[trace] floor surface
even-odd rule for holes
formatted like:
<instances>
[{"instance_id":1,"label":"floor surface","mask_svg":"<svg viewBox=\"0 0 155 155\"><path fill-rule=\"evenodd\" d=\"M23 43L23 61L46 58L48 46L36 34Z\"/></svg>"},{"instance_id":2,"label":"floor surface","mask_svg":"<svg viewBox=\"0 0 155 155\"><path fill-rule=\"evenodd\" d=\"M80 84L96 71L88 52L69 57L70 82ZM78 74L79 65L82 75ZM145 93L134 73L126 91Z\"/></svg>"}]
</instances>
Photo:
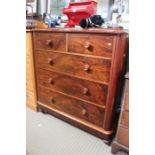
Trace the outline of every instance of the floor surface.
<instances>
[{"instance_id":1,"label":"floor surface","mask_svg":"<svg viewBox=\"0 0 155 155\"><path fill-rule=\"evenodd\" d=\"M111 148L107 145L100 139L88 133L69 124L65 122L50 115L32 111L31 109L27 108L27 114L26 119L27 117L26 124L27 128L26 132L27 154L25 155L112 155L111 152Z\"/></svg>"}]
</instances>

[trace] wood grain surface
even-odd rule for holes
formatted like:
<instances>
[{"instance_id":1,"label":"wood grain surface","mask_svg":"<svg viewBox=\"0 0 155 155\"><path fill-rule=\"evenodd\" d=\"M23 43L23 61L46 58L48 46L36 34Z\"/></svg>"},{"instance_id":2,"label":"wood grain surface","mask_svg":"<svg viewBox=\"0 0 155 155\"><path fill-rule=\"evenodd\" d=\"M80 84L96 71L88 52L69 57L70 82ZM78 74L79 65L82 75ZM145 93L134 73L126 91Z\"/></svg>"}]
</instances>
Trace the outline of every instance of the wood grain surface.
<instances>
[{"instance_id":1,"label":"wood grain surface","mask_svg":"<svg viewBox=\"0 0 155 155\"><path fill-rule=\"evenodd\" d=\"M36 39L37 37L35 44L36 42L36 48L39 49L48 50L52 50L65 51L66 49L66 38L65 34L61 33L63 34L58 33L60 34L56 33L37 33L36 35Z\"/></svg>"},{"instance_id":2,"label":"wood grain surface","mask_svg":"<svg viewBox=\"0 0 155 155\"><path fill-rule=\"evenodd\" d=\"M99 59L87 57L71 55L69 54L65 54L54 52L45 51L39 52L41 51L36 51L37 53L37 59L38 67L41 68L49 70L57 71L70 74L75 76L87 78L87 79L99 81L103 83L108 83L109 81L110 69L111 65L111 61L107 59Z\"/></svg>"},{"instance_id":3,"label":"wood grain surface","mask_svg":"<svg viewBox=\"0 0 155 155\"><path fill-rule=\"evenodd\" d=\"M99 56L110 57L111 59L112 55L113 39L113 36L108 35L104 35L88 34L89 35L81 34L76 34L72 33L74 34L69 34L68 49L69 52L76 53L86 54Z\"/></svg>"},{"instance_id":4,"label":"wood grain surface","mask_svg":"<svg viewBox=\"0 0 155 155\"><path fill-rule=\"evenodd\" d=\"M38 82L39 84L50 88L61 92L66 93L73 96L77 97L96 103L96 104L105 105L108 87L109 86L105 85L80 79L73 77L68 76L58 73L41 69L39 69L38 73Z\"/></svg>"},{"instance_id":5,"label":"wood grain surface","mask_svg":"<svg viewBox=\"0 0 155 155\"><path fill-rule=\"evenodd\" d=\"M75 117L83 119L94 124L98 126L103 126L104 109L96 106L91 105L86 102L83 102L79 100L74 99L59 93L55 92L44 87L40 87L38 88L39 94L39 101L49 105L51 107L67 113L68 114L75 116Z\"/></svg>"}]
</instances>

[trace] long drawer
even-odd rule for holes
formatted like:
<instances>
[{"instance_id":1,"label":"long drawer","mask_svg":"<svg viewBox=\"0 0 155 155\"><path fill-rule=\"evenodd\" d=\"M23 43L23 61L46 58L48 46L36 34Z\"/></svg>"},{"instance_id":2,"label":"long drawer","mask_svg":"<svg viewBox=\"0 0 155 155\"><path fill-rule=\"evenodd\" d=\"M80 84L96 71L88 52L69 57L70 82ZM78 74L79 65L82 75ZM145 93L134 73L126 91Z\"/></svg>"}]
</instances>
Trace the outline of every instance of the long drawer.
<instances>
[{"instance_id":1,"label":"long drawer","mask_svg":"<svg viewBox=\"0 0 155 155\"><path fill-rule=\"evenodd\" d=\"M39 86L38 91L38 98L39 102L40 102L49 106L52 108L59 110L75 117L89 122L102 127L103 125L104 112L104 108L99 107L94 105L89 104L89 103L78 100L67 96L60 93L55 92L51 90L41 86Z\"/></svg>"},{"instance_id":2,"label":"long drawer","mask_svg":"<svg viewBox=\"0 0 155 155\"><path fill-rule=\"evenodd\" d=\"M62 72L65 73L84 78L88 79L93 80L99 81L104 83L108 83L109 79L111 63L111 60L107 59L100 59L81 56L77 56L68 54L53 52L46 51L40 52L41 51L36 51L37 53L37 59L38 67L45 69Z\"/></svg>"},{"instance_id":3,"label":"long drawer","mask_svg":"<svg viewBox=\"0 0 155 155\"><path fill-rule=\"evenodd\" d=\"M65 53L66 49L66 35L62 33L36 33L35 35L36 39L35 44L36 48L42 50L49 50L64 51Z\"/></svg>"},{"instance_id":4,"label":"long drawer","mask_svg":"<svg viewBox=\"0 0 155 155\"><path fill-rule=\"evenodd\" d=\"M80 79L62 74L51 71L43 70L44 69L39 69L38 72L38 80L39 84L56 90L77 97L93 102L94 102L101 105L105 105L108 87L109 86L105 85Z\"/></svg>"},{"instance_id":5,"label":"long drawer","mask_svg":"<svg viewBox=\"0 0 155 155\"><path fill-rule=\"evenodd\" d=\"M71 33L73 34L69 34L68 41L68 51L70 52L84 54L100 56L108 57L112 57L113 39L114 37L109 35L93 34L86 34L88 35L83 34Z\"/></svg>"}]
</instances>

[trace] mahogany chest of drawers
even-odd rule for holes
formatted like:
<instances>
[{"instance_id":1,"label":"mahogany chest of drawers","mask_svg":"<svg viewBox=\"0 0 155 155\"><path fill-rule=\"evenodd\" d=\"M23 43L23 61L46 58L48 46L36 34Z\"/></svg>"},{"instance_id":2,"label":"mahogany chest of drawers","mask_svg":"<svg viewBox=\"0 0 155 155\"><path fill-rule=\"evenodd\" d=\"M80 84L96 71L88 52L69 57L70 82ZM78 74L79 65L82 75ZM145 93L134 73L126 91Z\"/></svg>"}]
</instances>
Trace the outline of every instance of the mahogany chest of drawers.
<instances>
[{"instance_id":1,"label":"mahogany chest of drawers","mask_svg":"<svg viewBox=\"0 0 155 155\"><path fill-rule=\"evenodd\" d=\"M54 28L50 29L35 29L33 32L34 54L35 58L35 66L37 85L37 106L39 110L49 113L70 123L103 139L109 141L112 135L114 127L115 109L118 82L122 71L125 55L125 51L127 34L123 30L103 29L91 29L85 30L70 28Z\"/></svg>"}]
</instances>

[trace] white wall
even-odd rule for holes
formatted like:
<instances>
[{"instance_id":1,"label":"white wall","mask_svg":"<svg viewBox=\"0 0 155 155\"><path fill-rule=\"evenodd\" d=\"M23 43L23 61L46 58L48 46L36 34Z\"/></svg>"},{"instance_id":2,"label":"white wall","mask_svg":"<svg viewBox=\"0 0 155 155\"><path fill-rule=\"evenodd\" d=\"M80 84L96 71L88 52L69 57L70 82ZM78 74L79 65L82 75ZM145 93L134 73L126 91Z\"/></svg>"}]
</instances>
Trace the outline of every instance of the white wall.
<instances>
[{"instance_id":1,"label":"white wall","mask_svg":"<svg viewBox=\"0 0 155 155\"><path fill-rule=\"evenodd\" d=\"M108 16L109 8L110 0L96 0L98 1L97 14L100 14L102 17L107 18Z\"/></svg>"},{"instance_id":2,"label":"white wall","mask_svg":"<svg viewBox=\"0 0 155 155\"><path fill-rule=\"evenodd\" d=\"M109 6L110 0L96 0L98 4L97 7L97 14L99 14L103 16L105 18L107 18L109 9ZM38 12L39 14L43 14L46 10L46 0L38 0L38 5L39 3L38 8Z\"/></svg>"},{"instance_id":3,"label":"white wall","mask_svg":"<svg viewBox=\"0 0 155 155\"><path fill-rule=\"evenodd\" d=\"M38 9L37 10L39 15L43 15L44 12L45 14L46 10L46 0L38 0Z\"/></svg>"}]
</instances>

